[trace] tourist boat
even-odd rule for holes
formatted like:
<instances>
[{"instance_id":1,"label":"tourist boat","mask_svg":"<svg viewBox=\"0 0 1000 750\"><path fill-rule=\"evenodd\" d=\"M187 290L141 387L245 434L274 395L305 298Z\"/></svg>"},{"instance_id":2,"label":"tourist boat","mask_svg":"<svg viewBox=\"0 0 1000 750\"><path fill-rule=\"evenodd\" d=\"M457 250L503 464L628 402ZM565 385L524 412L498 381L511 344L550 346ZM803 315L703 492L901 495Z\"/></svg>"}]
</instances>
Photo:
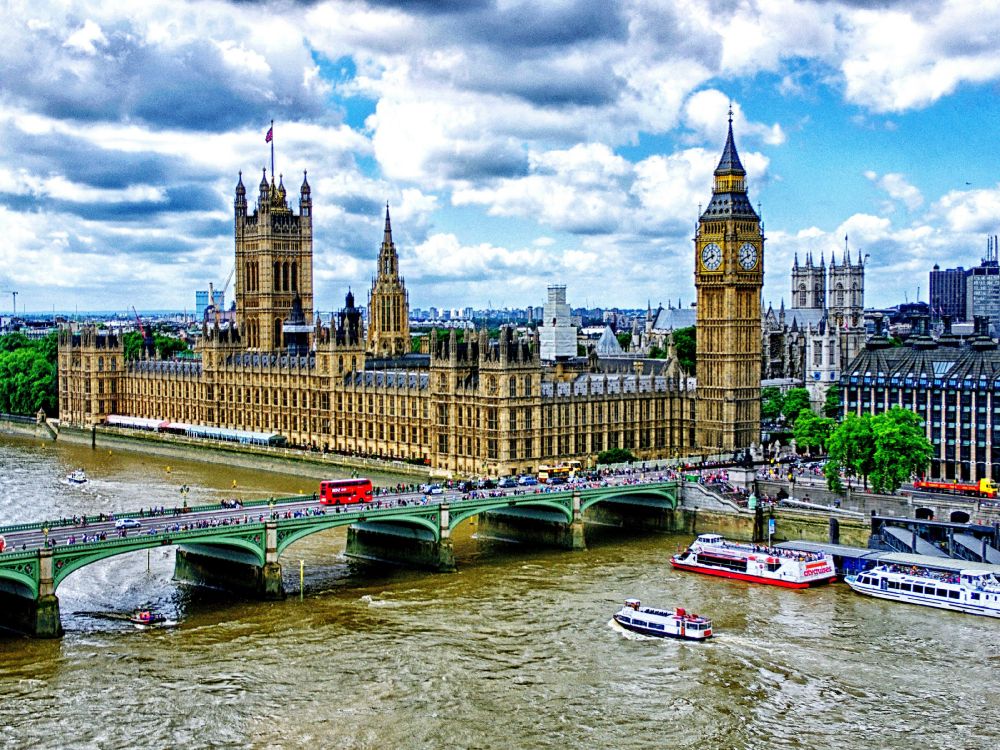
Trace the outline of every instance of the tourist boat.
<instances>
[{"instance_id":1,"label":"tourist boat","mask_svg":"<svg viewBox=\"0 0 1000 750\"><path fill-rule=\"evenodd\" d=\"M613 619L624 628L643 635L701 641L712 636L712 621L696 614L688 614L683 607L670 610L642 607L639 599L626 599L622 608L613 615Z\"/></svg>"},{"instance_id":2,"label":"tourist boat","mask_svg":"<svg viewBox=\"0 0 1000 750\"><path fill-rule=\"evenodd\" d=\"M77 484L87 483L88 479L84 470L81 468L73 471L66 476L66 480L70 483Z\"/></svg>"},{"instance_id":3,"label":"tourist boat","mask_svg":"<svg viewBox=\"0 0 1000 750\"><path fill-rule=\"evenodd\" d=\"M672 557L670 562L675 568L728 578L793 588L804 588L828 582L837 577L833 561L828 554L772 547L764 545L731 542L716 534L702 534L697 537L687 550Z\"/></svg>"},{"instance_id":4,"label":"tourist boat","mask_svg":"<svg viewBox=\"0 0 1000 750\"><path fill-rule=\"evenodd\" d=\"M861 594L886 599L980 615L1000 618L1000 568L989 566L994 569L962 569L958 571L940 568L887 564L877 566L867 571L846 576L845 580L851 589Z\"/></svg>"},{"instance_id":5,"label":"tourist boat","mask_svg":"<svg viewBox=\"0 0 1000 750\"><path fill-rule=\"evenodd\" d=\"M165 622L167 618L165 615L148 610L138 610L127 619L132 622L138 625L150 625Z\"/></svg>"}]
</instances>

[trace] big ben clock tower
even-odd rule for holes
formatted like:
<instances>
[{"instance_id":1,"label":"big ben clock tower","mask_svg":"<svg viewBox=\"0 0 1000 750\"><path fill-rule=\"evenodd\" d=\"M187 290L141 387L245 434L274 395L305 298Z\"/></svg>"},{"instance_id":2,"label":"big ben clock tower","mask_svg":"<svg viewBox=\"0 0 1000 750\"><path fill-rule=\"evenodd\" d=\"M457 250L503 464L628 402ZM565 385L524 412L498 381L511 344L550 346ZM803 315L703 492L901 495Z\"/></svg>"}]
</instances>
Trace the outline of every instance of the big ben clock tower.
<instances>
[{"instance_id":1,"label":"big ben clock tower","mask_svg":"<svg viewBox=\"0 0 1000 750\"><path fill-rule=\"evenodd\" d=\"M695 244L695 283L697 294L696 330L697 340L697 444L705 453L728 452L743 449L760 440L761 310L761 291L763 282L764 238L761 223L747 196L746 175L735 147L730 110L728 136L721 159L715 171L712 198L699 220Z\"/></svg>"}]
</instances>

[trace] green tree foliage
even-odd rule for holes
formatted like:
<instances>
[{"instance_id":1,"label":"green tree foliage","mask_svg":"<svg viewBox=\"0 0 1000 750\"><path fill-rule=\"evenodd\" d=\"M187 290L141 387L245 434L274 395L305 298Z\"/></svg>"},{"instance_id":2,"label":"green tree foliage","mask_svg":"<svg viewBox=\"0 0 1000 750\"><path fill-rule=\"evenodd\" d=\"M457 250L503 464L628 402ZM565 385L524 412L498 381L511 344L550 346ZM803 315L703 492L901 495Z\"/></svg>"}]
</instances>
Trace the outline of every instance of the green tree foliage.
<instances>
[{"instance_id":1,"label":"green tree foliage","mask_svg":"<svg viewBox=\"0 0 1000 750\"><path fill-rule=\"evenodd\" d=\"M155 332L154 335L154 346L159 357L164 358L169 358L181 353L189 351L188 345L183 341L175 337L165 335Z\"/></svg>"},{"instance_id":2,"label":"green tree foliage","mask_svg":"<svg viewBox=\"0 0 1000 750\"><path fill-rule=\"evenodd\" d=\"M800 413L804 410L810 410L810 400L808 391L804 388L791 388L785 394L782 412L788 424L794 425Z\"/></svg>"},{"instance_id":3,"label":"green tree foliage","mask_svg":"<svg viewBox=\"0 0 1000 750\"><path fill-rule=\"evenodd\" d=\"M136 331L125 333L122 337L124 352L124 356L126 360L131 360L138 359L141 354L143 342L142 335Z\"/></svg>"},{"instance_id":4,"label":"green tree foliage","mask_svg":"<svg viewBox=\"0 0 1000 750\"><path fill-rule=\"evenodd\" d=\"M161 358L169 358L189 351L189 345L177 338L154 332L153 337L156 355ZM141 332L133 331L122 335L125 360L138 359L141 355L143 348L143 338Z\"/></svg>"},{"instance_id":5,"label":"green tree foliage","mask_svg":"<svg viewBox=\"0 0 1000 750\"><path fill-rule=\"evenodd\" d=\"M774 420L778 418L782 412L784 404L784 395L778 387L766 387L761 390L761 418L769 420Z\"/></svg>"},{"instance_id":6,"label":"green tree foliage","mask_svg":"<svg viewBox=\"0 0 1000 750\"><path fill-rule=\"evenodd\" d=\"M829 488L837 492L844 491L840 475L841 470L862 478L867 488L868 477L874 469L875 442L869 415L848 414L841 424L834 429L827 442L828 458L824 470Z\"/></svg>"},{"instance_id":7,"label":"green tree foliage","mask_svg":"<svg viewBox=\"0 0 1000 750\"><path fill-rule=\"evenodd\" d=\"M808 408L799 413L794 425L793 434L798 447L808 449L811 456L814 449L824 449L835 425L834 420L817 415Z\"/></svg>"},{"instance_id":8,"label":"green tree foliage","mask_svg":"<svg viewBox=\"0 0 1000 750\"><path fill-rule=\"evenodd\" d=\"M675 329L673 332L673 339L679 364L686 370L693 373L696 365L696 330L695 326Z\"/></svg>"},{"instance_id":9,"label":"green tree foliage","mask_svg":"<svg viewBox=\"0 0 1000 750\"><path fill-rule=\"evenodd\" d=\"M874 469L871 473L872 488L877 492L894 492L914 475L925 473L933 455L932 445L926 437L921 418L915 413L900 407L894 407L885 413L872 417L871 422L875 440Z\"/></svg>"},{"instance_id":10,"label":"green tree foliage","mask_svg":"<svg viewBox=\"0 0 1000 750\"><path fill-rule=\"evenodd\" d=\"M842 406L840 390L839 386L834 385L827 390L823 411L826 416L838 420L841 414Z\"/></svg>"},{"instance_id":11,"label":"green tree foliage","mask_svg":"<svg viewBox=\"0 0 1000 750\"><path fill-rule=\"evenodd\" d=\"M617 339L619 344L624 351L628 351L632 338L631 332L621 332L616 334Z\"/></svg>"},{"instance_id":12,"label":"green tree foliage","mask_svg":"<svg viewBox=\"0 0 1000 750\"><path fill-rule=\"evenodd\" d=\"M605 451L601 451L598 455L598 464L615 464L635 461L637 459L632 452L626 449L618 448L614 448Z\"/></svg>"},{"instance_id":13,"label":"green tree foliage","mask_svg":"<svg viewBox=\"0 0 1000 750\"><path fill-rule=\"evenodd\" d=\"M48 416L58 416L57 355L57 334L53 333L40 341L32 341L18 333L0 337L0 412L33 416L42 408Z\"/></svg>"},{"instance_id":14,"label":"green tree foliage","mask_svg":"<svg viewBox=\"0 0 1000 750\"><path fill-rule=\"evenodd\" d=\"M920 417L914 413L899 407L894 407L887 412L874 416L849 415L832 433L828 442L829 460L824 470L829 487L836 491L843 491L839 473L843 469L863 478L866 487L870 478L872 488L877 492L893 492L914 475L924 473L929 465L933 451L931 443L926 437Z\"/></svg>"},{"instance_id":15,"label":"green tree foliage","mask_svg":"<svg viewBox=\"0 0 1000 750\"><path fill-rule=\"evenodd\" d=\"M656 345L651 345L648 353L648 357L654 359L665 359L667 355L666 350Z\"/></svg>"}]
</instances>

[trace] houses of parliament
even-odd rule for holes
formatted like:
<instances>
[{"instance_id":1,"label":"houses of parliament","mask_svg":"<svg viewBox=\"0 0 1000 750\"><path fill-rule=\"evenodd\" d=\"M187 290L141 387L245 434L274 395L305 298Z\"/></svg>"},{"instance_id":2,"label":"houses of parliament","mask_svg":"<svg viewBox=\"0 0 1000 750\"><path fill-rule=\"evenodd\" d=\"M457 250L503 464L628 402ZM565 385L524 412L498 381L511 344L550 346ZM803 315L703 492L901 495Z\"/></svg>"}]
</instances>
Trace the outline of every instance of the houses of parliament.
<instances>
[{"instance_id":1,"label":"houses of parliament","mask_svg":"<svg viewBox=\"0 0 1000 750\"><path fill-rule=\"evenodd\" d=\"M538 332L525 335L505 326L493 340L485 330L431 336L425 353L411 353L407 294L392 233L388 207L375 277L369 293L367 326L349 291L343 308L326 325L315 315L312 271L313 205L309 182L304 176L295 213L282 181L262 176L252 211L241 175L235 190L235 321L207 321L191 359L158 359L151 350L126 361L122 338L91 326L64 326L59 335L59 398L62 423L84 427L104 423L112 415L280 434L294 447L416 461L455 475L502 475L534 471L540 464L572 458L593 466L600 451L625 448L641 459L738 450L759 439L760 293L763 277L763 238L760 222L746 195L745 172L737 154L730 120L729 135L715 176L712 199L700 217L694 245L699 330L698 381L680 368L672 351L666 360L584 357L541 361Z\"/></svg>"}]
</instances>

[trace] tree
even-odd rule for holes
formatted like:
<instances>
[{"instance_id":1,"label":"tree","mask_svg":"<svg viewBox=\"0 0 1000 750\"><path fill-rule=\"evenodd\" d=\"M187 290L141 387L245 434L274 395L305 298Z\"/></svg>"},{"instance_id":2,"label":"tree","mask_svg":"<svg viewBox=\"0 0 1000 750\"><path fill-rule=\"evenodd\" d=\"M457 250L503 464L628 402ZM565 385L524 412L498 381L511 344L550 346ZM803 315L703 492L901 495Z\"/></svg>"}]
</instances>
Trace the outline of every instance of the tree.
<instances>
[{"instance_id":1,"label":"tree","mask_svg":"<svg viewBox=\"0 0 1000 750\"><path fill-rule=\"evenodd\" d=\"M613 448L608 450L602 451L598 454L597 460L598 464L614 464L632 462L637 459L632 452L626 449L618 448Z\"/></svg>"},{"instance_id":2,"label":"tree","mask_svg":"<svg viewBox=\"0 0 1000 750\"><path fill-rule=\"evenodd\" d=\"M42 408L50 416L58 415L57 352L56 333L38 341L31 341L19 333L0 337L0 412L33 416Z\"/></svg>"},{"instance_id":3,"label":"tree","mask_svg":"<svg viewBox=\"0 0 1000 750\"><path fill-rule=\"evenodd\" d=\"M868 477L874 469L875 441L870 415L862 415L848 414L840 425L834 429L827 442L828 458L824 470L829 488L836 492L842 492L843 488L840 474L842 470L860 477L867 488Z\"/></svg>"},{"instance_id":4,"label":"tree","mask_svg":"<svg viewBox=\"0 0 1000 750\"><path fill-rule=\"evenodd\" d=\"M780 415L784 405L784 395L778 387L766 387L761 390L761 418L768 420L776 420Z\"/></svg>"},{"instance_id":5,"label":"tree","mask_svg":"<svg viewBox=\"0 0 1000 750\"><path fill-rule=\"evenodd\" d=\"M677 358L680 366L689 372L694 372L696 365L696 328L693 326L675 329L672 334Z\"/></svg>"},{"instance_id":6,"label":"tree","mask_svg":"<svg viewBox=\"0 0 1000 750\"><path fill-rule=\"evenodd\" d=\"M615 334L619 344L624 351L628 351L631 343L632 337L631 332L622 332Z\"/></svg>"},{"instance_id":7,"label":"tree","mask_svg":"<svg viewBox=\"0 0 1000 750\"><path fill-rule=\"evenodd\" d=\"M817 415L808 408L799 413L794 425L793 433L797 446L807 448L811 456L813 448L823 449L835 425L834 420Z\"/></svg>"},{"instance_id":8,"label":"tree","mask_svg":"<svg viewBox=\"0 0 1000 750\"><path fill-rule=\"evenodd\" d=\"M885 413L872 417L871 422L875 445L874 460L874 469L871 473L872 487L877 492L894 492L914 475L925 473L933 455L933 448L926 436L921 418L915 413L900 407L894 407Z\"/></svg>"},{"instance_id":9,"label":"tree","mask_svg":"<svg viewBox=\"0 0 1000 750\"><path fill-rule=\"evenodd\" d=\"M849 415L833 433L828 441L829 458L824 471L831 490L842 491L839 470L845 469L863 477L866 485L869 478L874 491L892 493L914 475L925 473L933 454L933 448L925 434L921 418L916 414L897 406L884 413L874 416Z\"/></svg>"},{"instance_id":10,"label":"tree","mask_svg":"<svg viewBox=\"0 0 1000 750\"><path fill-rule=\"evenodd\" d=\"M823 409L825 416L835 419L839 419L842 408L840 390L838 386L831 386L826 393L826 397Z\"/></svg>"},{"instance_id":11,"label":"tree","mask_svg":"<svg viewBox=\"0 0 1000 750\"><path fill-rule=\"evenodd\" d=\"M647 357L654 359L664 359L667 355L666 350L654 344L650 346Z\"/></svg>"},{"instance_id":12,"label":"tree","mask_svg":"<svg viewBox=\"0 0 1000 750\"><path fill-rule=\"evenodd\" d=\"M794 425L800 413L804 410L810 410L810 399L809 392L804 388L791 388L785 394L782 412L788 424Z\"/></svg>"}]
</instances>

